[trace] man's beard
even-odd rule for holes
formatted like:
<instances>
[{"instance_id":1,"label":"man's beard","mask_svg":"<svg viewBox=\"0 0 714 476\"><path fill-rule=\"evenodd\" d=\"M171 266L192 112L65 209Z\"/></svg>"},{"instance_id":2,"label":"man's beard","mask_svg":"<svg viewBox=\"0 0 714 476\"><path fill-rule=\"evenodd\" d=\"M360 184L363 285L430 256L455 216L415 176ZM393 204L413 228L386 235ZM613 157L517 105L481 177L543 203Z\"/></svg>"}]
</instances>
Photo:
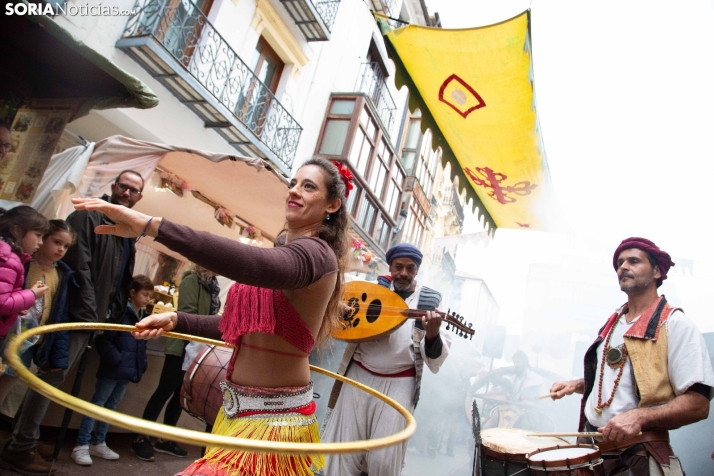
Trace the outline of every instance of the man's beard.
<instances>
[{"instance_id":1,"label":"man's beard","mask_svg":"<svg viewBox=\"0 0 714 476\"><path fill-rule=\"evenodd\" d=\"M124 200L128 203L126 204L122 203L119 201L119 197L114 196L110 196L110 203L118 205L124 206L131 209L133 207L134 203L131 199L126 199Z\"/></svg>"},{"instance_id":2,"label":"man's beard","mask_svg":"<svg viewBox=\"0 0 714 476\"><path fill-rule=\"evenodd\" d=\"M651 284L654 279L654 272L649 278L644 276L638 278L632 275L626 275L632 279L631 283L626 285L620 284L621 290L622 291L627 294L635 293L639 291L643 291L650 287Z\"/></svg>"},{"instance_id":3,"label":"man's beard","mask_svg":"<svg viewBox=\"0 0 714 476\"><path fill-rule=\"evenodd\" d=\"M400 291L409 291L411 288L413 281L409 281L405 283L401 283L395 280L394 282L393 280L394 288L395 290Z\"/></svg>"}]
</instances>

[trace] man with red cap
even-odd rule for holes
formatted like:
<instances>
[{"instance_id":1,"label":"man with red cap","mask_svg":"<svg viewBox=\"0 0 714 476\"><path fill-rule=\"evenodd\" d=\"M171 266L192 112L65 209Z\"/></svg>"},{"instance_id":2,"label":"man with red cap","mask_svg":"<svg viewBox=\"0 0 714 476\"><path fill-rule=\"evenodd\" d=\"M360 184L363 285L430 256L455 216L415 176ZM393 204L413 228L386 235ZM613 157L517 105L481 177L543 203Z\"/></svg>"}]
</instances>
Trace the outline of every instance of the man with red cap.
<instances>
[{"instance_id":1,"label":"man with red cap","mask_svg":"<svg viewBox=\"0 0 714 476\"><path fill-rule=\"evenodd\" d=\"M378 340L347 345L338 373L362 383L389 396L413 413L419 398L422 373L425 364L435 374L447 357L452 336L441 329L441 320L434 312L441 303L441 293L417 283L416 278L423 256L419 248L407 243L403 243L390 248L385 255L391 274L379 277L378 282L403 298L409 308L430 311L421 320L409 321L394 332ZM404 419L379 400L351 386L338 382L333 388L328 405L328 414L322 436L323 442L338 442L373 439L389 436L403 429ZM323 476L400 476L404 463L407 443L402 443L364 454L329 455Z\"/></svg>"},{"instance_id":2,"label":"man with red cap","mask_svg":"<svg viewBox=\"0 0 714 476\"><path fill-rule=\"evenodd\" d=\"M708 418L709 402L714 395L714 373L703 337L693 322L679 309L669 305L664 295L659 296L657 289L667 277L667 273L673 265L670 255L645 238L628 238L619 245L613 256L613 265L616 270L621 290L627 294L628 301L609 318L585 356L584 378L567 382L556 382L551 389L554 400L573 393L583 394L581 406L580 431L596 431L602 434L601 441L595 441L603 455L605 475L671 476L684 474L679 460L672 452L667 431Z\"/></svg>"}]
</instances>

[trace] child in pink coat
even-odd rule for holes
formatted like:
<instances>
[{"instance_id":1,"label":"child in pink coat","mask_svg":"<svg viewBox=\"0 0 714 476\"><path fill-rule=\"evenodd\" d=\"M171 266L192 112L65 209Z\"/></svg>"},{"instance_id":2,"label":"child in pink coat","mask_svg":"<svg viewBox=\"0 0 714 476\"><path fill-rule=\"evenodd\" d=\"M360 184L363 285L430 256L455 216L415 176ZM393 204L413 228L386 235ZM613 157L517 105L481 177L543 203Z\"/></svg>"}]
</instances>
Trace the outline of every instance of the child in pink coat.
<instances>
[{"instance_id":1,"label":"child in pink coat","mask_svg":"<svg viewBox=\"0 0 714 476\"><path fill-rule=\"evenodd\" d=\"M17 320L19 313L32 307L35 303L36 298L43 296L46 290L44 283L34 283L30 289L22 289L24 284L24 269L23 264L30 259L30 255L39 249L42 243L42 238L49 228L48 220L30 206L20 206L0 214L0 339L4 340L10 330ZM0 366L0 376L4 371L4 354ZM0 388L3 381L0 377Z\"/></svg>"}]
</instances>

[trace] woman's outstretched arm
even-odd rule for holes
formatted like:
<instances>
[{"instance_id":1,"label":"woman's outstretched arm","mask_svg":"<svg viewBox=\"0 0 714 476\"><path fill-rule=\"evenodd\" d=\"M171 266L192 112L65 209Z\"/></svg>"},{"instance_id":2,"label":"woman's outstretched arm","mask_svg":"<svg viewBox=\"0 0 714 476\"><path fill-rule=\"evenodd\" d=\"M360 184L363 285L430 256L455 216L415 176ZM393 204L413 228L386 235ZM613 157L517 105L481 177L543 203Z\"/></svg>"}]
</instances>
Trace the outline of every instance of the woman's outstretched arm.
<instances>
[{"instance_id":1,"label":"woman's outstretched arm","mask_svg":"<svg viewBox=\"0 0 714 476\"><path fill-rule=\"evenodd\" d=\"M247 245L234 240L195 230L158 217L150 217L134 210L98 199L72 199L76 209L103 212L115 225L100 225L94 230L99 234L112 234L125 237L149 236L192 261L220 275L245 284L274 289L298 289L306 287L338 269L337 260L333 251L323 240L312 238L298 238L279 248L265 249Z\"/></svg>"}]
</instances>

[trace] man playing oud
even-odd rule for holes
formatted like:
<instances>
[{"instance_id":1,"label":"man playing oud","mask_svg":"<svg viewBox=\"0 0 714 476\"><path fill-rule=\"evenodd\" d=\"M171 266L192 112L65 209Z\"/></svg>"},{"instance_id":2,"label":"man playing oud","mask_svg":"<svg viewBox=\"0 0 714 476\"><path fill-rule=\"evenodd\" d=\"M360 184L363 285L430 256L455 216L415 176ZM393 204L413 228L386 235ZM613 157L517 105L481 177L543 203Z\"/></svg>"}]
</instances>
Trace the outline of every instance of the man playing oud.
<instances>
[{"instance_id":1,"label":"man playing oud","mask_svg":"<svg viewBox=\"0 0 714 476\"><path fill-rule=\"evenodd\" d=\"M452 336L440 330L441 320L435 312L441 301L441 294L434 290L418 284L415 279L424 256L414 245L404 243L394 246L387 251L386 258L390 268L390 276L379 277L378 281L404 299L409 308L430 311L420 320L408 321L394 332L376 341L348 344L337 372L389 396L413 413L417 404L424 362L434 374L446 359ZM324 442L338 442L373 439L388 436L403 429L403 418L381 401L351 386L343 386L338 381L334 387L329 401L327 422L322 438ZM328 457L324 476L398 476L402 470L407 446L406 442L364 454L341 454Z\"/></svg>"},{"instance_id":2,"label":"man playing oud","mask_svg":"<svg viewBox=\"0 0 714 476\"><path fill-rule=\"evenodd\" d=\"M671 307L657 291L673 263L669 254L661 250L652 241L642 238L628 238L619 245L613 256L613 265L616 270L621 290L627 294L629 300L609 318L585 356L584 379L555 383L551 389L554 400L573 393L583 394L581 408L580 431L599 431L605 440L597 443L604 457L605 475L672 476L683 474L679 460L672 452L667 431L707 418L714 385L714 374L703 337L692 321L686 317L681 309Z\"/></svg>"}]
</instances>

